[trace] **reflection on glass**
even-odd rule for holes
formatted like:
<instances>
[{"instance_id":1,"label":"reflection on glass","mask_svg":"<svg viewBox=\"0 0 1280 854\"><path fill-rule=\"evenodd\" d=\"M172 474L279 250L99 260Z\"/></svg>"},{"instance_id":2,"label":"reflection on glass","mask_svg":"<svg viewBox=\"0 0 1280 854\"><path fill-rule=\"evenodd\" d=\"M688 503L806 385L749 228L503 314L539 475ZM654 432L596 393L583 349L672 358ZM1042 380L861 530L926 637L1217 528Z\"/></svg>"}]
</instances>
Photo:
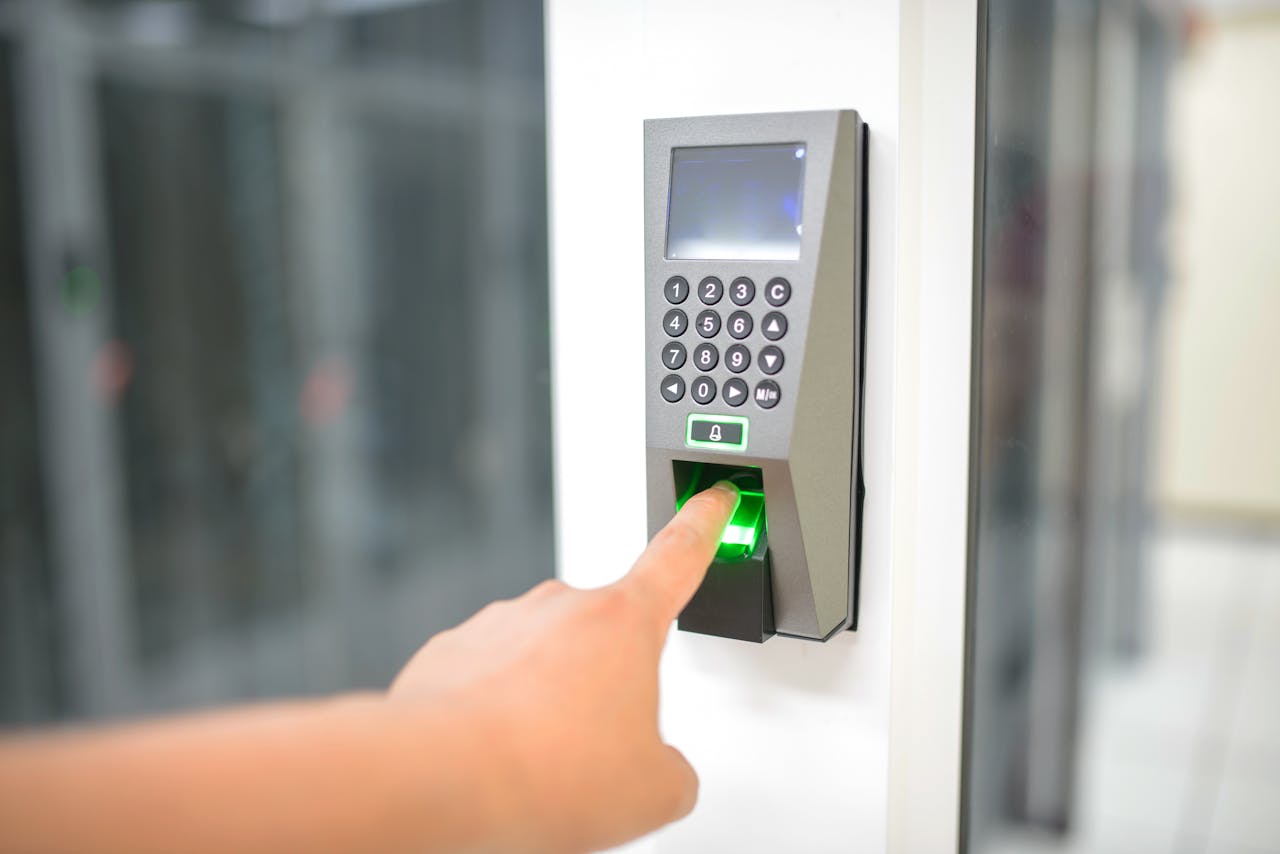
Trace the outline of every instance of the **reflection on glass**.
<instances>
[{"instance_id":1,"label":"reflection on glass","mask_svg":"<svg viewBox=\"0 0 1280 854\"><path fill-rule=\"evenodd\" d=\"M116 714L266 695L384 685L416 645L495 598L515 595L552 572L548 325L540 3L446 1L338 5L323 14L311 4L183 4L144 21L157 4L83 3L61 5L21 39L75 31L99 36L58 41L61 49L95 52L99 61L58 63L59 79L21 78L54 145L18 145L8 91L0 95L0 191L11 174L67 177L0 193L0 226L18 215L25 194L38 194L57 227L34 232L35 272L2 269L0 531L23 529L30 547L5 535L1 558L0 611L0 721ZM45 298L45 274L69 281L75 304L26 307ZM37 491L49 483L76 501L49 500L43 529ZM7 243L21 230L0 227L0 265L21 257ZM153 38L167 20L165 50Z\"/></svg>"},{"instance_id":2,"label":"reflection on glass","mask_svg":"<svg viewBox=\"0 0 1280 854\"><path fill-rule=\"evenodd\" d=\"M30 331L31 305L25 287L27 269L21 206L13 53L9 45L0 40L0 720L32 721L41 719L60 701L61 689L58 671L46 665L58 654L57 628L50 569L46 506L40 467L42 448L36 413L37 399L33 376L34 343Z\"/></svg>"}]
</instances>

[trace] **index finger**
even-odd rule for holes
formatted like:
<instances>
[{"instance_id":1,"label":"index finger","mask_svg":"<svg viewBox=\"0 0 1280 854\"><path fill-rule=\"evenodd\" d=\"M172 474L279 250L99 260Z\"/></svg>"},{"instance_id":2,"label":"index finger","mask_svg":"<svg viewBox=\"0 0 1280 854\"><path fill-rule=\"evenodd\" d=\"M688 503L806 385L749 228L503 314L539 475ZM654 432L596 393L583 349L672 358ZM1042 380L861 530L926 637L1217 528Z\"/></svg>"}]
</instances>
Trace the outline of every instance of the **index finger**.
<instances>
[{"instance_id":1,"label":"index finger","mask_svg":"<svg viewBox=\"0 0 1280 854\"><path fill-rule=\"evenodd\" d=\"M725 529L739 501L738 487L727 481L722 481L689 499L678 513L653 539L627 575L617 583L630 588L653 606L656 616L664 627L674 619L693 596L704 577Z\"/></svg>"}]
</instances>

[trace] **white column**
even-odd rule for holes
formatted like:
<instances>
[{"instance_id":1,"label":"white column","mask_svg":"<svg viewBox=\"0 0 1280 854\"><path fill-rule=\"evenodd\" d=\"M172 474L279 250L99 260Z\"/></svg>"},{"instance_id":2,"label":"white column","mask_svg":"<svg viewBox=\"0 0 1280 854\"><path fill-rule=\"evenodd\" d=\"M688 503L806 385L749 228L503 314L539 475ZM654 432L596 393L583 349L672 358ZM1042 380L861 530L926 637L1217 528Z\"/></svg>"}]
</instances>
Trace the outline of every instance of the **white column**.
<instances>
[{"instance_id":1,"label":"white column","mask_svg":"<svg viewBox=\"0 0 1280 854\"><path fill-rule=\"evenodd\" d=\"M969 471L972 327L975 288L974 235L975 142L980 20L977 0L904 0L902 7L898 234L896 371L893 380L893 663L889 849L898 852L937 852L957 849L962 831L961 755L965 665L966 552L969 546Z\"/></svg>"}]
</instances>

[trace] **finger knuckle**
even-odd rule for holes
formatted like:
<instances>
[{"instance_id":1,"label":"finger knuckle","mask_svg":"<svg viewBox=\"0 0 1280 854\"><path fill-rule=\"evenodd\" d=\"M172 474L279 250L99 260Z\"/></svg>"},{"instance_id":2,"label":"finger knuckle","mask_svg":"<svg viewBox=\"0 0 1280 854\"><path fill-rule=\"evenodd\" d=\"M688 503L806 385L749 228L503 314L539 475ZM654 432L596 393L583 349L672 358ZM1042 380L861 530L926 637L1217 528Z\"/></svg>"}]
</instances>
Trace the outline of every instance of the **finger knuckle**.
<instances>
[{"instance_id":1,"label":"finger knuckle","mask_svg":"<svg viewBox=\"0 0 1280 854\"><path fill-rule=\"evenodd\" d=\"M505 599L493 601L483 606L475 615L472 620L487 620L500 616L506 611L510 609L513 603L512 600Z\"/></svg>"},{"instance_id":2,"label":"finger knuckle","mask_svg":"<svg viewBox=\"0 0 1280 854\"><path fill-rule=\"evenodd\" d=\"M616 586L600 589L597 595L593 597L593 602L597 616L610 621L618 621L626 618L633 605L632 598L625 589Z\"/></svg>"},{"instance_id":3,"label":"finger knuckle","mask_svg":"<svg viewBox=\"0 0 1280 854\"><path fill-rule=\"evenodd\" d=\"M680 518L676 518L666 525L655 538L654 544L662 549L682 550L696 544L698 540L698 531L692 524Z\"/></svg>"},{"instance_id":4,"label":"finger knuckle","mask_svg":"<svg viewBox=\"0 0 1280 854\"><path fill-rule=\"evenodd\" d=\"M542 596L556 594L563 592L568 589L568 585L559 579L553 578L544 580L531 589L530 594Z\"/></svg>"}]
</instances>

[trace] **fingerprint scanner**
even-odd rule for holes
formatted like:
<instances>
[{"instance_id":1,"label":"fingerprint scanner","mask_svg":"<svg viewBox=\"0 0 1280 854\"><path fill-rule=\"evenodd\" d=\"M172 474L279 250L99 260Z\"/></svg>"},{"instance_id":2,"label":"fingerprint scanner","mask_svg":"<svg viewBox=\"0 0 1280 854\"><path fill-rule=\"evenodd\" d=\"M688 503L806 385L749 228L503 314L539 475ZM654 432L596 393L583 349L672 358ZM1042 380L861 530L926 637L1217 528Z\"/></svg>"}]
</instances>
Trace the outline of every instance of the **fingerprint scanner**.
<instances>
[{"instance_id":1,"label":"fingerprint scanner","mask_svg":"<svg viewBox=\"0 0 1280 854\"><path fill-rule=\"evenodd\" d=\"M729 480L739 487L739 501L722 535L716 555L717 561L735 561L750 558L756 551L766 527L765 498L759 469L698 463L684 463L676 461L677 483L684 482L685 488L676 499L677 511L694 495L722 480Z\"/></svg>"}]
</instances>

